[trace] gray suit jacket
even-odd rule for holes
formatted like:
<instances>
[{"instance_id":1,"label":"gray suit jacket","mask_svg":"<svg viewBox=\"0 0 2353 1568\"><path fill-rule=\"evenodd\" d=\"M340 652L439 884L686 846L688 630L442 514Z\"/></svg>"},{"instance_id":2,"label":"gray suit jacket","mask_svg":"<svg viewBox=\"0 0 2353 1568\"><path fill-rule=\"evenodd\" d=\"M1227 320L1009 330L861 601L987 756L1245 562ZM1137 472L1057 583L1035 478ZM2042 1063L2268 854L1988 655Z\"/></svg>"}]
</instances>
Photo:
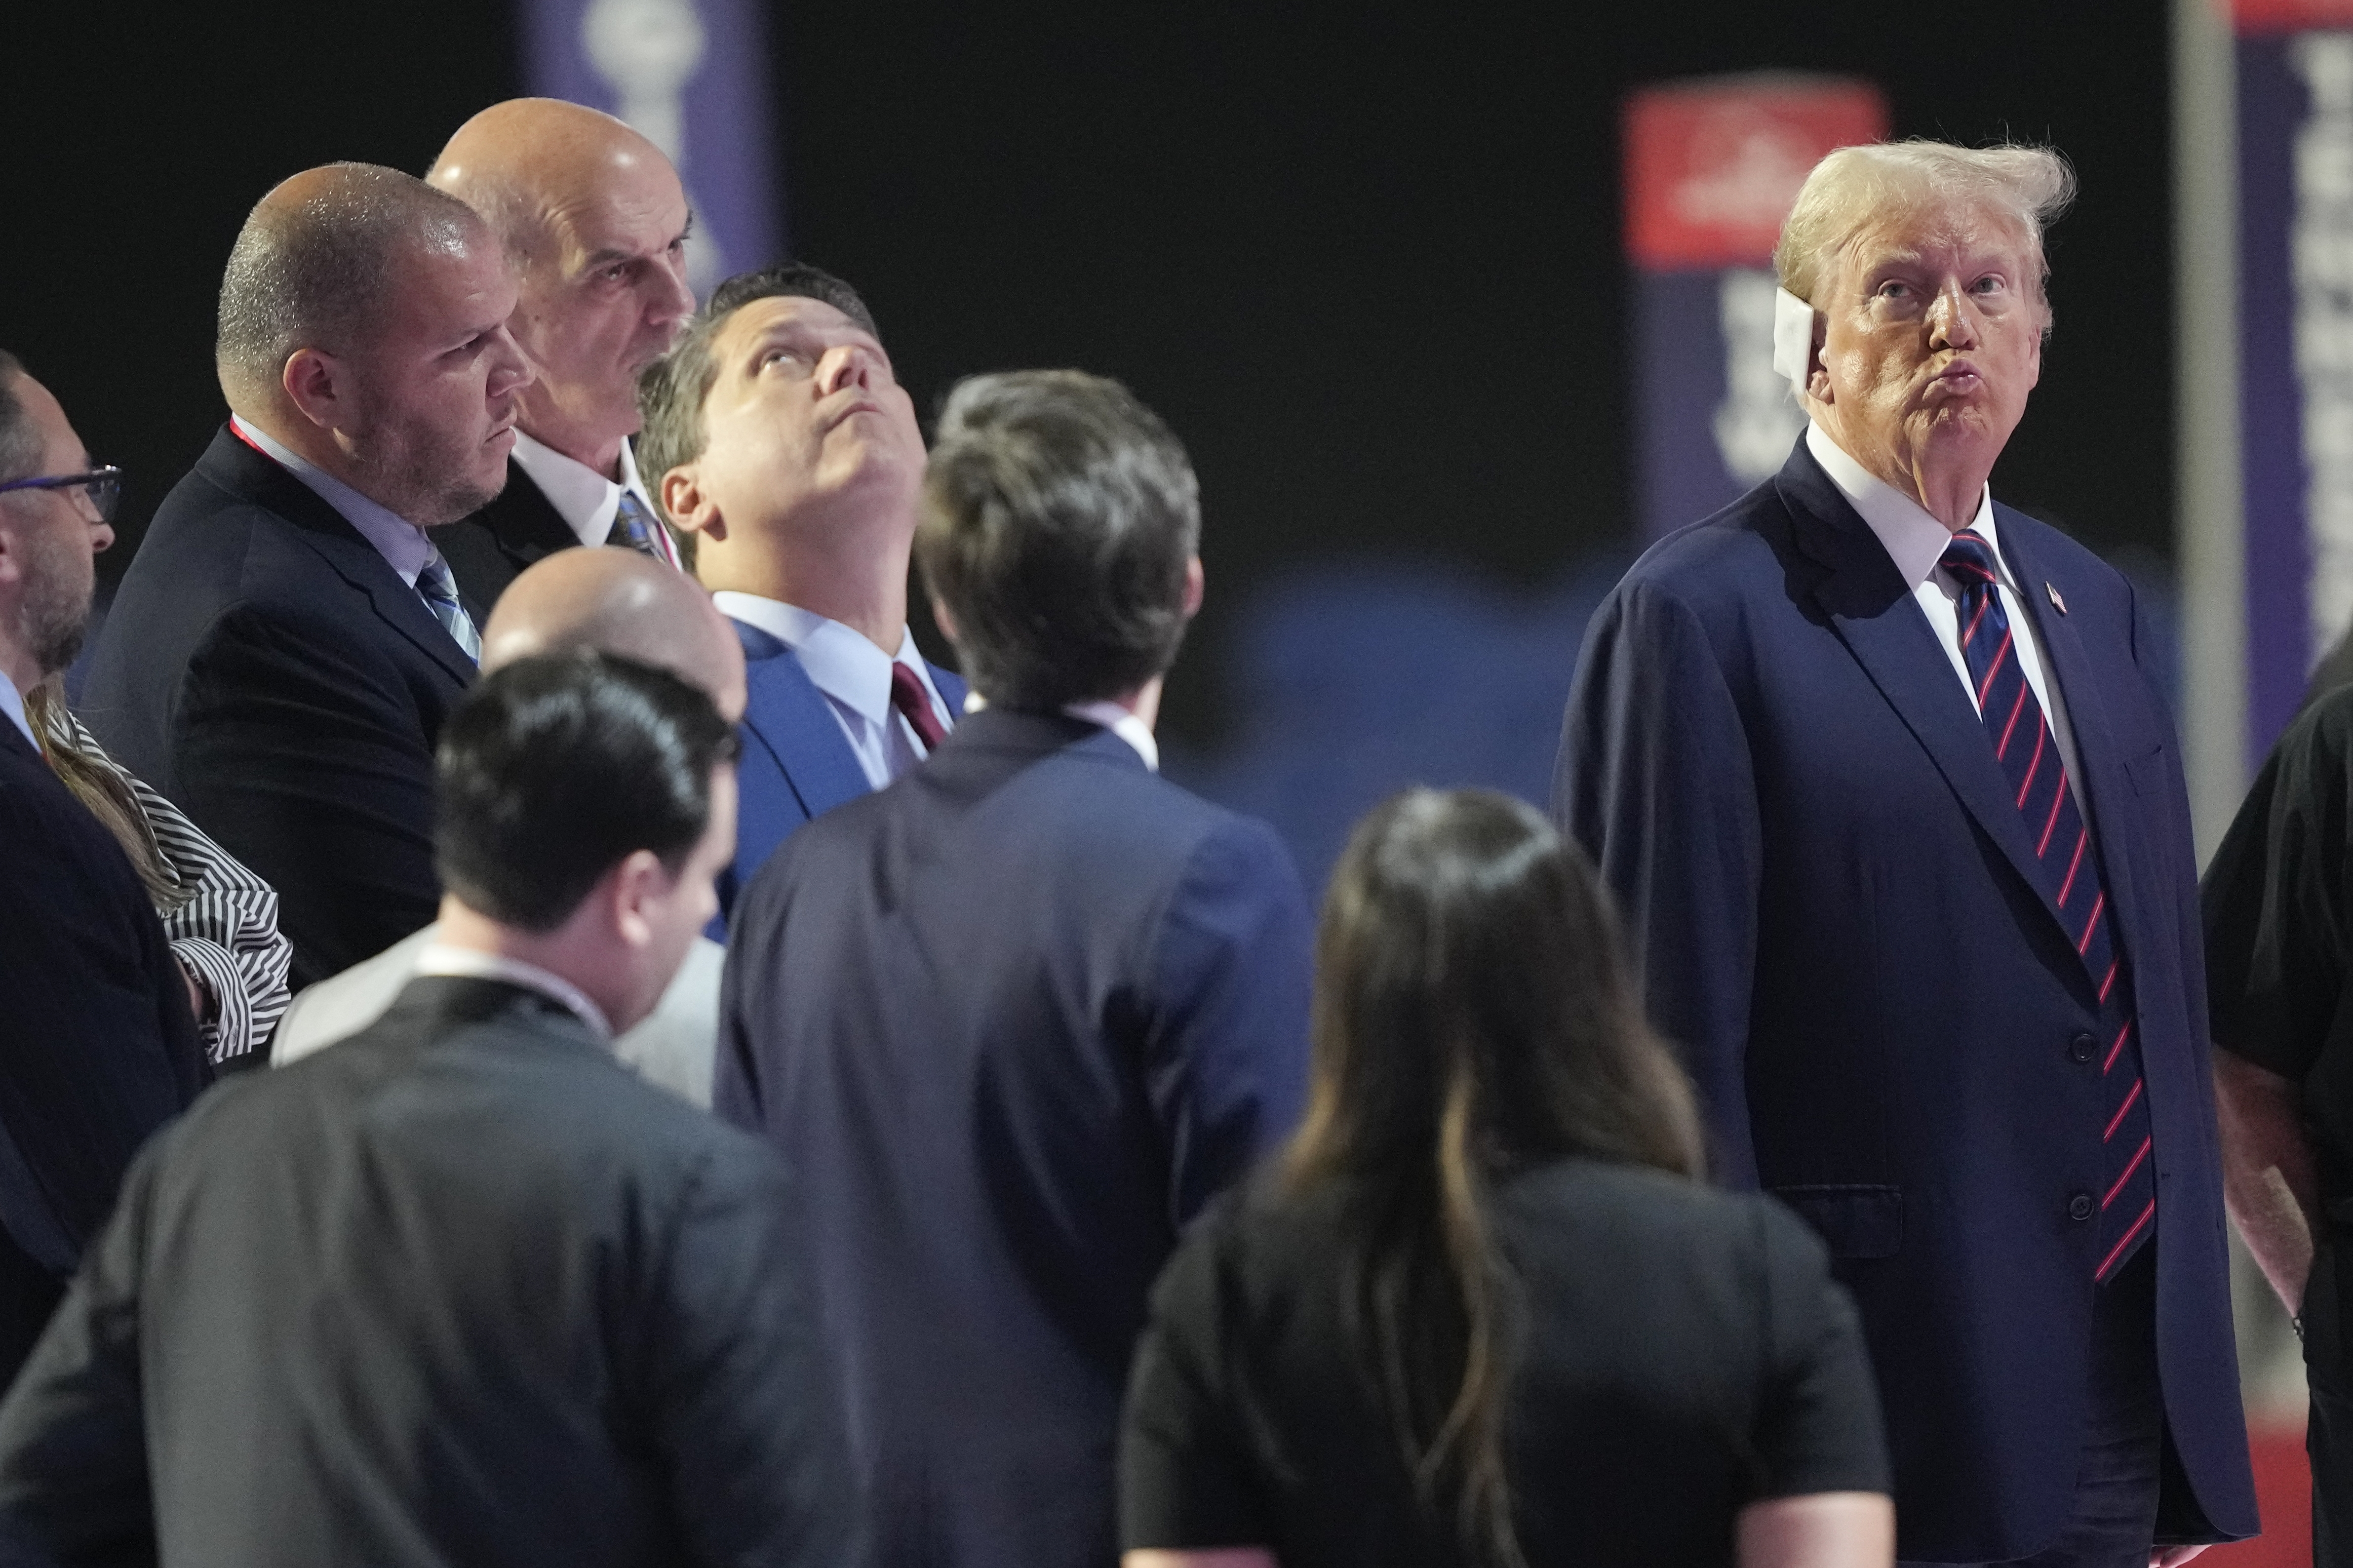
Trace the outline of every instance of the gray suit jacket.
<instances>
[{"instance_id":1,"label":"gray suit jacket","mask_svg":"<svg viewBox=\"0 0 2353 1568\"><path fill-rule=\"evenodd\" d=\"M140 1154L113 1215L0 1412L0 1546L65 1563L415 1565L464 1563L826 1565L848 1559L852 1523L839 1405L818 1344L797 1185L764 1146L638 1079L574 1016L538 994L491 979L418 978L378 1025L316 1058L223 1085Z\"/></svg>"}]
</instances>

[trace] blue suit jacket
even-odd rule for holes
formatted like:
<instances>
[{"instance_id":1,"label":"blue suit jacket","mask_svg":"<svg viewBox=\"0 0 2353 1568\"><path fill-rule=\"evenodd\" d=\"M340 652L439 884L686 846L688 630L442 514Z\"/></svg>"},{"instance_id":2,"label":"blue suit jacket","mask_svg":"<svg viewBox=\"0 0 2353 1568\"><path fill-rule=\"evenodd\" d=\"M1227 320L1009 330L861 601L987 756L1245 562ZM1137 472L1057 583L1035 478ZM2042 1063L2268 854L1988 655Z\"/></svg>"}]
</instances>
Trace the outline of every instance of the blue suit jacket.
<instances>
[{"instance_id":1,"label":"blue suit jacket","mask_svg":"<svg viewBox=\"0 0 2353 1568\"><path fill-rule=\"evenodd\" d=\"M725 941L727 925L741 891L785 838L813 817L870 792L870 784L832 708L787 645L768 633L739 621L731 621L746 657L748 700L741 732L737 847L733 861L718 880L721 911L708 931L713 940ZM967 688L956 674L926 661L931 678L953 715L960 715Z\"/></svg>"},{"instance_id":2,"label":"blue suit jacket","mask_svg":"<svg viewBox=\"0 0 2353 1568\"><path fill-rule=\"evenodd\" d=\"M1888 1415L1904 1558L2007 1561L2050 1545L2071 1510L2084 1404L2097 1226L2069 1218L2070 1197L2102 1189L2100 1068L2074 1060L2070 1043L2097 1024L2093 987L2035 877L2033 847L1980 722L1941 647L1883 547L1800 443L1779 475L1715 517L1660 542L1627 574L1593 621L1568 706L1555 790L1555 815L1594 855L1620 901L1658 1024L1681 1045L1706 1104L1720 1176L1775 1191L1822 1232L1862 1312ZM2064 699L2141 1034L2158 1183L2158 1352L2168 1422L2193 1496L2169 1487L2160 1526L2201 1540L2257 1529L2233 1348L2192 842L2175 733L2151 670L2161 655L2125 580L2059 531L1998 505L2000 541Z\"/></svg>"},{"instance_id":3,"label":"blue suit jacket","mask_svg":"<svg viewBox=\"0 0 2353 1568\"><path fill-rule=\"evenodd\" d=\"M786 1150L807 1194L832 1361L841 1368L879 1568L951 1563L962 1568L1093 1568L1115 1560L1113 1453L1120 1401L1150 1287L1185 1222L1289 1131L1303 1097L1310 941L1307 904L1288 855L1270 827L1206 803L1153 774L1118 735L1079 720L993 710L971 715L921 768L797 832L764 868L738 907L723 985L715 1110Z\"/></svg>"}]
</instances>

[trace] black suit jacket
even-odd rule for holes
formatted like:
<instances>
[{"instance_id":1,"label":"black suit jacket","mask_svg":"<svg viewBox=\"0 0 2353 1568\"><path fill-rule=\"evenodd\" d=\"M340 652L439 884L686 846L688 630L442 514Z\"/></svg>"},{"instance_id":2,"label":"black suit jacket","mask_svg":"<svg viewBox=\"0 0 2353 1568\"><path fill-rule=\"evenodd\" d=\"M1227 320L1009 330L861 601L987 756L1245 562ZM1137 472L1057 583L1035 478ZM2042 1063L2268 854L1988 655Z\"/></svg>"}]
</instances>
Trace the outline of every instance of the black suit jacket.
<instances>
[{"instance_id":1,"label":"black suit jacket","mask_svg":"<svg viewBox=\"0 0 2353 1568\"><path fill-rule=\"evenodd\" d=\"M538 994L492 979L418 978L369 1030L290 1067L227 1083L140 1157L116 1214L0 1414L0 1532L69 1563L321 1564L841 1564L851 1527L839 1418L818 1353L791 1178L765 1148L636 1077L574 1016Z\"/></svg>"},{"instance_id":2,"label":"black suit jacket","mask_svg":"<svg viewBox=\"0 0 2353 1568\"><path fill-rule=\"evenodd\" d=\"M12 1376L32 1347L88 1240L102 1225L132 1156L149 1134L189 1103L209 1076L177 965L142 886L121 849L88 809L71 795L15 725L0 717L0 997L5 997L0 1056L0 1383Z\"/></svg>"},{"instance_id":3,"label":"black suit jacket","mask_svg":"<svg viewBox=\"0 0 2353 1568\"><path fill-rule=\"evenodd\" d=\"M368 957L433 921L439 895L431 850L433 752L442 721L475 674L473 664L379 552L314 490L225 429L164 502L126 575L95 650L81 713L113 757L182 807L216 841L277 889L296 989Z\"/></svg>"},{"instance_id":4,"label":"black suit jacket","mask_svg":"<svg viewBox=\"0 0 2353 1568\"><path fill-rule=\"evenodd\" d=\"M505 489L476 512L457 522L433 531L433 540L449 564L463 596L491 608L519 573L554 552L578 546L578 537L523 468L510 457Z\"/></svg>"},{"instance_id":5,"label":"black suit jacket","mask_svg":"<svg viewBox=\"0 0 2353 1568\"><path fill-rule=\"evenodd\" d=\"M965 718L922 767L798 828L755 877L735 911L723 994L716 1108L785 1149L807 1186L826 1320L845 1379L880 1568L951 1563L961 1568L1093 1568L1114 1560L1113 1455L1120 1401L1150 1285L1188 1218L1289 1132L1303 1094L1310 936L1305 899L1287 853L1271 830L1156 778L1120 736L1077 719L991 710Z\"/></svg>"}]
</instances>

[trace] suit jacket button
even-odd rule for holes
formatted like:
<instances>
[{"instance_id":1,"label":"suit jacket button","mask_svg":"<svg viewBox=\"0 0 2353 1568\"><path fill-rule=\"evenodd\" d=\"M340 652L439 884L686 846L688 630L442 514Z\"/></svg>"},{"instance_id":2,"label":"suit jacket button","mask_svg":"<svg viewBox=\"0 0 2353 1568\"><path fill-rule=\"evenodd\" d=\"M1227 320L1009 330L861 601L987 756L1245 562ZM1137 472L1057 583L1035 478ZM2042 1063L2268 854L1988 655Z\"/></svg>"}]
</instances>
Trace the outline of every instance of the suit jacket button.
<instances>
[{"instance_id":1,"label":"suit jacket button","mask_svg":"<svg viewBox=\"0 0 2353 1568\"><path fill-rule=\"evenodd\" d=\"M2070 1041L2068 1049L2071 1059L2079 1064L2089 1063L2096 1052L2096 1044L2093 1036L2084 1032L2077 1032Z\"/></svg>"},{"instance_id":2,"label":"suit jacket button","mask_svg":"<svg viewBox=\"0 0 2353 1568\"><path fill-rule=\"evenodd\" d=\"M2089 1221L2095 1212L2094 1201L2089 1194L2079 1192L2071 1198L2068 1207L2070 1217L2078 1222Z\"/></svg>"}]
</instances>

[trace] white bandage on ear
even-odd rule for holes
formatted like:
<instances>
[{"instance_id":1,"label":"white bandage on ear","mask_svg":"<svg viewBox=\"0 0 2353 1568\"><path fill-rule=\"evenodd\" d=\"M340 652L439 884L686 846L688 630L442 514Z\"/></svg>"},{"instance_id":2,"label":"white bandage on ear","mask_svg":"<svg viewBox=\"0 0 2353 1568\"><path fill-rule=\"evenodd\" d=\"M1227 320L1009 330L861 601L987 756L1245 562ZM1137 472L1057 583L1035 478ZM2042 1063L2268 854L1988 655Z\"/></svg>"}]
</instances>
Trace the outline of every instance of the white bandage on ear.
<instances>
[{"instance_id":1,"label":"white bandage on ear","mask_svg":"<svg viewBox=\"0 0 2353 1568\"><path fill-rule=\"evenodd\" d=\"M1777 373L1789 379L1801 401L1808 390L1810 361L1811 357L1815 311L1810 304L1784 289L1776 289L1775 300L1773 367Z\"/></svg>"}]
</instances>

